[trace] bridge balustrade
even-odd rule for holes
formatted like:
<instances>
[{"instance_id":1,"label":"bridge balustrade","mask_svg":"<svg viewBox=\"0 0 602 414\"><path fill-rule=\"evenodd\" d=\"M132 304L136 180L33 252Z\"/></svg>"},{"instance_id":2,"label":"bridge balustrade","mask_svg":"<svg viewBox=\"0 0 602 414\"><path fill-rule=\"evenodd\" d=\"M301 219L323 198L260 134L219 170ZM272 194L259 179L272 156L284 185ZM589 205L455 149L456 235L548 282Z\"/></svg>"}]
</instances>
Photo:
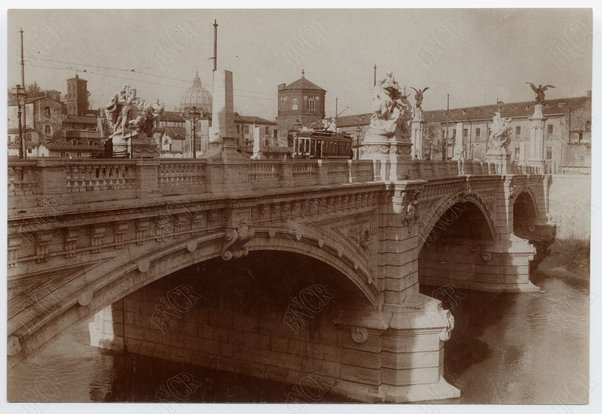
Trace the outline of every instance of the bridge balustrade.
<instances>
[{"instance_id":1,"label":"bridge balustrade","mask_svg":"<svg viewBox=\"0 0 602 414\"><path fill-rule=\"evenodd\" d=\"M37 194L38 192L38 173L35 160L24 160L16 164L9 163L8 170L8 197L19 197Z\"/></svg>"},{"instance_id":2,"label":"bridge balustrade","mask_svg":"<svg viewBox=\"0 0 602 414\"><path fill-rule=\"evenodd\" d=\"M123 190L134 189L136 184L136 177L135 166L130 164L124 164L119 162L102 160L84 161L76 160L65 165L66 191L70 193L87 192L93 191L94 192L112 190Z\"/></svg>"},{"instance_id":3,"label":"bridge balustrade","mask_svg":"<svg viewBox=\"0 0 602 414\"><path fill-rule=\"evenodd\" d=\"M159 164L158 178L160 191L162 195L167 195L178 192L183 188L185 188L192 192L192 191L201 193L206 191L206 163L192 160L177 160L163 161Z\"/></svg>"},{"instance_id":4,"label":"bridge balustrade","mask_svg":"<svg viewBox=\"0 0 602 414\"><path fill-rule=\"evenodd\" d=\"M248 165L249 174L248 175L250 181L253 189L259 189L268 187L278 187L279 182L281 181L282 173L282 167L280 162L268 161L254 161Z\"/></svg>"},{"instance_id":5,"label":"bridge balustrade","mask_svg":"<svg viewBox=\"0 0 602 414\"><path fill-rule=\"evenodd\" d=\"M244 160L225 163L203 160L145 159L119 159L79 160L43 158L24 160L8 160L8 184L9 208L44 206L49 198L55 204L66 204L180 195L195 195L207 193L223 192L228 180L239 179L252 190L323 185L332 185L376 181L380 181L389 176L390 166L379 161L363 160ZM453 177L464 175L543 174L544 165L512 164L505 170L493 163L465 160L434 161L430 160L407 160L397 164L397 169L404 171L405 179L423 179ZM237 172L227 176L224 169Z\"/></svg>"}]
</instances>

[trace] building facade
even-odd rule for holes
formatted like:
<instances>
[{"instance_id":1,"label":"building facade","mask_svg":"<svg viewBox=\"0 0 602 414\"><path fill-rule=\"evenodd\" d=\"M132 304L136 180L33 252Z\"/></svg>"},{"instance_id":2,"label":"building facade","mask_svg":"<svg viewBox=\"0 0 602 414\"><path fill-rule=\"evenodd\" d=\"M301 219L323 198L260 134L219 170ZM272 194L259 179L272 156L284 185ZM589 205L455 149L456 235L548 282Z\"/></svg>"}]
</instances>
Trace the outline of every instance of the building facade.
<instances>
[{"instance_id":1,"label":"building facade","mask_svg":"<svg viewBox=\"0 0 602 414\"><path fill-rule=\"evenodd\" d=\"M449 159L458 158L458 153L463 153L466 159L485 160L491 131L492 121L496 111L500 113L503 118L511 118L511 142L508 148L513 161L520 162L529 160L530 119L534 110L534 102L501 103L493 105L459 108L444 110L424 111L424 152L427 159ZM581 97L552 99L546 101L543 109L544 121L544 158L553 171L569 167L580 167L587 168L591 166L591 95ZM371 113L339 117L337 121L337 130L355 136L359 134L361 142L369 125Z\"/></svg>"},{"instance_id":2,"label":"building facade","mask_svg":"<svg viewBox=\"0 0 602 414\"><path fill-rule=\"evenodd\" d=\"M68 115L82 116L86 115L89 109L89 93L87 87L87 80L82 79L76 74L74 78L67 79L67 93L65 94L64 101Z\"/></svg>"},{"instance_id":3,"label":"building facade","mask_svg":"<svg viewBox=\"0 0 602 414\"><path fill-rule=\"evenodd\" d=\"M305 127L316 128L322 127L322 121L325 117L325 98L326 90L305 78L303 71L301 78L288 85L285 83L278 85L278 116L277 120L278 134L278 140L280 144L286 146L287 142L288 132L295 125L300 125Z\"/></svg>"}]
</instances>

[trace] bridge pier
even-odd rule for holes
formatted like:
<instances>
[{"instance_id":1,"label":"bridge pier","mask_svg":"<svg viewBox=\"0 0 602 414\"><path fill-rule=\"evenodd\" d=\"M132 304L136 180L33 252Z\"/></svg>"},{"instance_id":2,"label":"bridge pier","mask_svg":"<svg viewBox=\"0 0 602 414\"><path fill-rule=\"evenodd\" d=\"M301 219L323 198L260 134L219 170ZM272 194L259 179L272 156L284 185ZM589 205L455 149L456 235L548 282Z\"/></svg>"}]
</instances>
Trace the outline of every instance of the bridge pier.
<instances>
[{"instance_id":1,"label":"bridge pier","mask_svg":"<svg viewBox=\"0 0 602 414\"><path fill-rule=\"evenodd\" d=\"M432 246L425 249L420 258L420 282L432 286L453 286L464 289L492 292L531 292L540 290L530 280L530 264L536 255L535 247L526 240L511 235L510 240L495 244L491 243L485 244L481 241L457 239L442 239Z\"/></svg>"}]
</instances>

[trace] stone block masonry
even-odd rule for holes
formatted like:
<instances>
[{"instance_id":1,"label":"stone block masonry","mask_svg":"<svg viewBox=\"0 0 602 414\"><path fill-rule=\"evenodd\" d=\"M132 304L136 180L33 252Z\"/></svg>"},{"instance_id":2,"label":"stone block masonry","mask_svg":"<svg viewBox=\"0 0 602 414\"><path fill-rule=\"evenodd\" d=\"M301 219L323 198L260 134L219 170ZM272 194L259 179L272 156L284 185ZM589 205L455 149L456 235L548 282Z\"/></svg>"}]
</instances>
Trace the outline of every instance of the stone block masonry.
<instances>
[{"instance_id":1,"label":"stone block masonry","mask_svg":"<svg viewBox=\"0 0 602 414\"><path fill-rule=\"evenodd\" d=\"M331 384L330 392L367 402L400 401L455 397L458 391L442 381L443 367L443 351L441 335L449 328L441 317L442 311L434 301L420 295L411 302L412 313L397 317L391 312L379 312L367 307L362 315L340 308L334 300L331 306L327 306L300 330L293 331L285 320L286 308L265 302L248 304L242 307L236 300L207 298L191 285L175 285L173 280L162 279L131 294L122 300L98 313L90 324L91 342L93 346L130 352L245 375L294 384L308 375L318 375L324 383ZM416 310L422 306L422 313Z\"/></svg>"}]
</instances>

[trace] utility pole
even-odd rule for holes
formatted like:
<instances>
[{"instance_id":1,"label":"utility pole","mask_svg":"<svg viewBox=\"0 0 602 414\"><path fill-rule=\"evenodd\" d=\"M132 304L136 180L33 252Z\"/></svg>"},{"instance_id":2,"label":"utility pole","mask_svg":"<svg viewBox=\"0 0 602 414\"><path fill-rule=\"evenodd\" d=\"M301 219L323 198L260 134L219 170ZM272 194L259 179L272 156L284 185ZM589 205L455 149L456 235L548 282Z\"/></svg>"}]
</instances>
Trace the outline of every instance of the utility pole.
<instances>
[{"instance_id":1,"label":"utility pole","mask_svg":"<svg viewBox=\"0 0 602 414\"><path fill-rule=\"evenodd\" d=\"M218 25L216 20L215 18L213 26L214 28L214 52L213 56L214 64L213 71L215 72L217 69L217 31Z\"/></svg>"},{"instance_id":2,"label":"utility pole","mask_svg":"<svg viewBox=\"0 0 602 414\"><path fill-rule=\"evenodd\" d=\"M24 59L24 52L23 31L21 27L20 32L20 53L21 59L20 63L21 69L21 85L24 89L26 93L25 77L25 73L24 68L25 64ZM25 129L26 125L26 107L24 107L23 110L23 129Z\"/></svg>"}]
</instances>

